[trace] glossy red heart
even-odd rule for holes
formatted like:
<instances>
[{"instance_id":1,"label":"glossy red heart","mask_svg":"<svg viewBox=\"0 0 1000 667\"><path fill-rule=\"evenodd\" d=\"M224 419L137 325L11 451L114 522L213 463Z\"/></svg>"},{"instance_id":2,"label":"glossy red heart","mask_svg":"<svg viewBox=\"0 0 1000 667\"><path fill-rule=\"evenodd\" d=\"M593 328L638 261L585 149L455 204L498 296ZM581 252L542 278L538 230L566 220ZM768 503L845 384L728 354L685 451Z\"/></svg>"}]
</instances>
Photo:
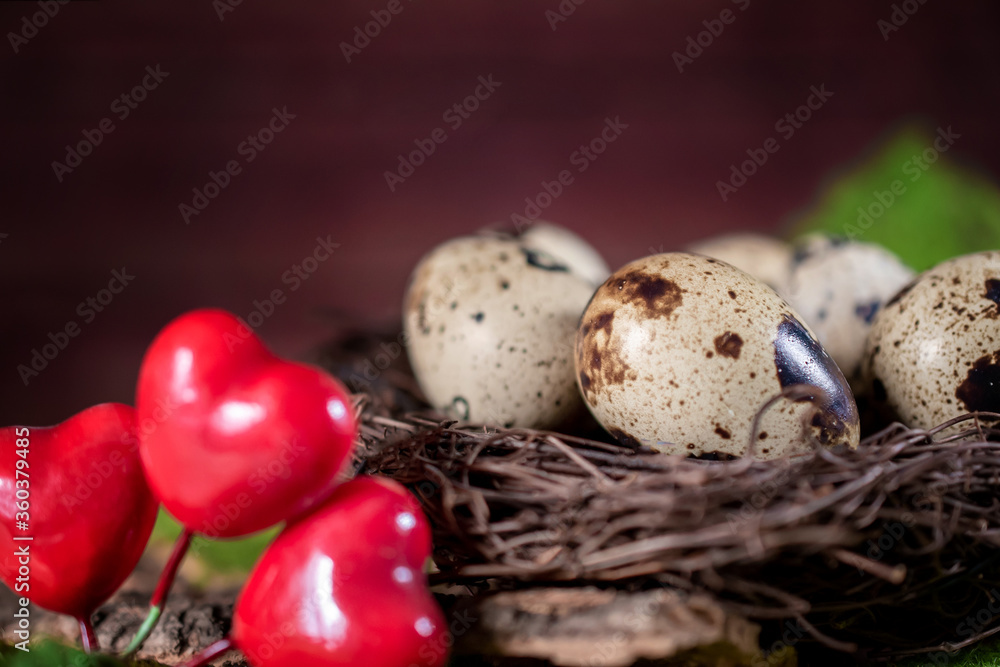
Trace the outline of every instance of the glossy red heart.
<instances>
[{"instance_id":1,"label":"glossy red heart","mask_svg":"<svg viewBox=\"0 0 1000 667\"><path fill-rule=\"evenodd\" d=\"M414 498L401 485L383 478L362 477L342 485L320 508L290 525L272 543L254 568L236 604L231 637L255 667L344 667L362 665L369 667L443 666L450 643L441 610L427 588L423 567L432 547L428 524Z\"/></svg>"},{"instance_id":2,"label":"glossy red heart","mask_svg":"<svg viewBox=\"0 0 1000 667\"><path fill-rule=\"evenodd\" d=\"M88 409L53 427L6 427L0 431L0 578L17 593L50 610L84 619L113 594L134 569L148 541L157 513L157 504L146 483L136 445L133 408L119 404L102 404Z\"/></svg>"},{"instance_id":3,"label":"glossy red heart","mask_svg":"<svg viewBox=\"0 0 1000 667\"><path fill-rule=\"evenodd\" d=\"M252 533L292 517L323 500L339 482L339 476L352 451L356 427L349 396L338 380L316 368L283 360L270 352L241 320L222 310L199 310L185 314L167 325L150 346L142 364L137 392L137 413L142 459L152 489L169 512L190 529L214 537L232 537Z\"/></svg>"}]
</instances>

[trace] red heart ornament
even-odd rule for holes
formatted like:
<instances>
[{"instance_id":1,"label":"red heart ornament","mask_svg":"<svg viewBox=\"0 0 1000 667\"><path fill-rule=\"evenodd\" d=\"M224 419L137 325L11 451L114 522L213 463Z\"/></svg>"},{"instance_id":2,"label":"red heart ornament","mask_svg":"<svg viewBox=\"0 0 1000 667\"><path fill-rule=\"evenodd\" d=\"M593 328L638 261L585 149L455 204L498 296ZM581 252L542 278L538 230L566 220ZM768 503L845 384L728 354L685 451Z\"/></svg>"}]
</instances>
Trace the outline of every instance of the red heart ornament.
<instances>
[{"instance_id":1,"label":"red heart ornament","mask_svg":"<svg viewBox=\"0 0 1000 667\"><path fill-rule=\"evenodd\" d=\"M7 427L0 430L0 577L18 594L47 609L85 619L118 589L135 567L152 532L158 505L147 485L136 446L133 408L119 404L101 404L85 410L54 427Z\"/></svg>"},{"instance_id":2,"label":"red heart ornament","mask_svg":"<svg viewBox=\"0 0 1000 667\"><path fill-rule=\"evenodd\" d=\"M348 394L338 380L316 368L286 361L272 354L238 317L221 310L195 310L174 320L163 329L148 349L141 367L137 393L137 411L141 456L151 488L169 512L190 529L214 537L234 537L252 533L294 516L324 499L339 481L338 477L352 452L356 426Z\"/></svg>"},{"instance_id":3,"label":"red heart ornament","mask_svg":"<svg viewBox=\"0 0 1000 667\"><path fill-rule=\"evenodd\" d=\"M427 588L423 566L431 551L430 529L415 499L400 485L384 478L362 477L342 485L320 508L290 525L270 544L251 574L235 606L231 639L255 667L344 667L362 665L369 667L438 667L445 663L450 643L441 610Z\"/></svg>"}]
</instances>

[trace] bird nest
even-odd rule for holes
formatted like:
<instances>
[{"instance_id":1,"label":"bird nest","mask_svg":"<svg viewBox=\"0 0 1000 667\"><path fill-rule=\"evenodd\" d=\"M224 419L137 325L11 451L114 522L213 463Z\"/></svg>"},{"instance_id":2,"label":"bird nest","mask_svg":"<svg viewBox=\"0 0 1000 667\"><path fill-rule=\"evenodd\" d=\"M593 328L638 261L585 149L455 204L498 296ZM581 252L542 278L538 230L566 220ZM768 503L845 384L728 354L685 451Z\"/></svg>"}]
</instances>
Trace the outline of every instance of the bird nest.
<instances>
[{"instance_id":1,"label":"bird nest","mask_svg":"<svg viewBox=\"0 0 1000 667\"><path fill-rule=\"evenodd\" d=\"M392 365L356 397L361 426L360 468L402 481L420 498L435 532L435 582L514 587L588 584L636 591L662 587L710 595L732 612L759 621L774 620L830 647L878 658L956 649L1000 630L1000 439L996 414L965 415L926 432L896 423L864 439L856 450L816 448L794 459L709 461L670 456L587 437L533 430L461 425L419 409L416 386L404 368ZM353 366L337 363L333 367L349 382ZM793 389L786 398L799 399L816 394Z\"/></svg>"}]
</instances>

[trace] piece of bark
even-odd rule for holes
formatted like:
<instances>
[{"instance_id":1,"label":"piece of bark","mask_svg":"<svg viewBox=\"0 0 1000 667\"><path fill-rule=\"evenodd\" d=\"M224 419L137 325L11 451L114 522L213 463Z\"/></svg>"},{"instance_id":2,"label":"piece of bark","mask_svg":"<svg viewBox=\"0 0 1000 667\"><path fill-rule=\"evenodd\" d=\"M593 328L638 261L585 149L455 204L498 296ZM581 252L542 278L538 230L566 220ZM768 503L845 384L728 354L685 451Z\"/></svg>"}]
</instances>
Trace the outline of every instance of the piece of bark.
<instances>
[{"instance_id":1,"label":"piece of bark","mask_svg":"<svg viewBox=\"0 0 1000 667\"><path fill-rule=\"evenodd\" d=\"M157 626L137 655L139 659L156 661L167 665L173 665L181 663L212 643L222 638L230 628L235 592L207 594L204 598L175 593L171 595ZM93 616L93 621L102 652L117 653L125 649L146 617L149 595L128 591L117 594ZM47 637L72 645L79 645L79 630L77 622L68 616L56 614L31 606L31 628L32 642ZM0 612L11 611L0 618L0 628L3 640L10 642L14 638L10 621L14 609L9 595L1 595ZM217 667L247 667L247 663L237 651L211 663Z\"/></svg>"},{"instance_id":2,"label":"piece of bark","mask_svg":"<svg viewBox=\"0 0 1000 667\"><path fill-rule=\"evenodd\" d=\"M224 637L230 628L235 593L213 593L201 598L172 595L157 626L138 653L138 658L153 659L168 664L183 662L204 648ZM125 649L147 614L148 596L126 595L118 598L115 604L102 608L95 617L95 625L102 648L117 652ZM233 666L246 664L237 652L212 664Z\"/></svg>"},{"instance_id":3,"label":"piece of bark","mask_svg":"<svg viewBox=\"0 0 1000 667\"><path fill-rule=\"evenodd\" d=\"M705 595L691 595L668 589L632 592L585 587L581 588L541 588L497 593L487 597L458 603L451 614L453 630L456 636L456 655L475 653L546 660L561 667L625 667L641 660L654 661L676 659L686 665L738 666L749 665L761 655L758 642L759 626L745 619L731 615ZM468 631L461 635L455 626L470 623Z\"/></svg>"},{"instance_id":4,"label":"piece of bark","mask_svg":"<svg viewBox=\"0 0 1000 667\"><path fill-rule=\"evenodd\" d=\"M682 664L686 667L742 667L762 657L758 646L759 627L745 619L728 614L707 596L687 594L669 589L633 592L591 587L526 589L472 597L439 596L454 640L452 667L534 667L553 664L562 667L624 667L635 663ZM159 624L137 656L169 665L180 664L202 648L223 637L230 627L235 591L206 594L200 598L180 590L171 596ZM125 648L146 615L148 595L132 591L119 593L95 615L95 627L103 650L116 652ZM78 629L74 619L32 608L32 637L36 639L47 636L77 645ZM249 667L240 653L235 651L212 663L218 667ZM448 645L425 647L427 665L448 650ZM0 594L0 613L9 618L10 595ZM9 624L0 619L5 638L11 639Z\"/></svg>"}]
</instances>

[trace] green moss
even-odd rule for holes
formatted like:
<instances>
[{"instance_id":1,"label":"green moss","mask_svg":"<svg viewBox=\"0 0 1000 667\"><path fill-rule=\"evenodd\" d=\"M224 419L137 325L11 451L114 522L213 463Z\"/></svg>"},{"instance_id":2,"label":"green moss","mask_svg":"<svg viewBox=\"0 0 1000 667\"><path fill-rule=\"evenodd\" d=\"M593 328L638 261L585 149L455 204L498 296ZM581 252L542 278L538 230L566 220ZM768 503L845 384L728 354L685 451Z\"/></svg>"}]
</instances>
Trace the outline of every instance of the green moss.
<instances>
[{"instance_id":1,"label":"green moss","mask_svg":"<svg viewBox=\"0 0 1000 667\"><path fill-rule=\"evenodd\" d=\"M949 667L1000 667L1000 640L991 639L953 654L939 652L925 656L918 656L894 663L891 663L892 667L938 667L947 665Z\"/></svg>"},{"instance_id":2,"label":"green moss","mask_svg":"<svg viewBox=\"0 0 1000 667\"><path fill-rule=\"evenodd\" d=\"M931 130L919 125L908 125L891 134L877 145L866 158L843 170L822 189L815 203L793 224L793 237L811 231L823 231L883 245L897 253L907 263L919 272L951 257L977 251L1000 248L1000 190L994 182L975 171L956 162L952 148L940 153L931 165L922 156L933 157L936 152L935 146L944 147L948 129ZM952 147L973 139L961 136L953 141Z\"/></svg>"}]
</instances>

